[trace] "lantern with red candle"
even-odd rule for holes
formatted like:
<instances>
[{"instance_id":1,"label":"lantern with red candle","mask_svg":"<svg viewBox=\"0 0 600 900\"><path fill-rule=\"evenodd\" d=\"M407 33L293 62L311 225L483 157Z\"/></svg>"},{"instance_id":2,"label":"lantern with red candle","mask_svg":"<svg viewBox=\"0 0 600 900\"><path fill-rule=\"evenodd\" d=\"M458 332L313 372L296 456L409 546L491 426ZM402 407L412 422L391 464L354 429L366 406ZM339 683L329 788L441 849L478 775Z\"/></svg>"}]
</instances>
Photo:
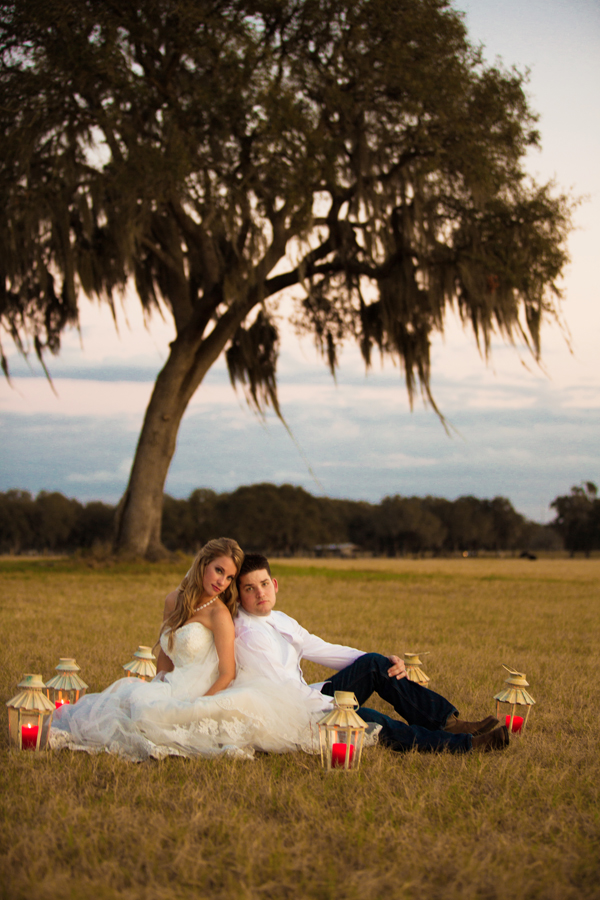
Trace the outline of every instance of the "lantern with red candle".
<instances>
[{"instance_id":1,"label":"lantern with red candle","mask_svg":"<svg viewBox=\"0 0 600 900\"><path fill-rule=\"evenodd\" d=\"M422 671L422 662L420 659L420 655L427 655L423 653L411 652L405 652L404 657L407 678L411 681L418 683L425 686L430 682L430 678Z\"/></svg>"},{"instance_id":2,"label":"lantern with red candle","mask_svg":"<svg viewBox=\"0 0 600 900\"><path fill-rule=\"evenodd\" d=\"M334 707L318 724L322 767L327 771L338 768L346 771L358 769L360 764L366 724L355 711L359 705L355 695L350 692L338 692L334 696Z\"/></svg>"},{"instance_id":3,"label":"lantern with red candle","mask_svg":"<svg viewBox=\"0 0 600 900\"><path fill-rule=\"evenodd\" d=\"M506 716L506 725L510 732L517 733L522 733L525 729L531 708L536 702L526 689L529 685L524 674L504 665L502 666L510 674L506 681L506 687L494 696L496 703L496 716L500 717L500 704L507 704L510 708L510 712ZM524 717L514 715L517 707L526 707L526 713Z\"/></svg>"},{"instance_id":4,"label":"lantern with red candle","mask_svg":"<svg viewBox=\"0 0 600 900\"><path fill-rule=\"evenodd\" d=\"M9 740L12 749L28 749L36 751L46 750L52 717L55 707L45 694L46 687L40 674L25 674L19 684L20 692L6 703L8 710Z\"/></svg>"},{"instance_id":5,"label":"lantern with red candle","mask_svg":"<svg viewBox=\"0 0 600 900\"><path fill-rule=\"evenodd\" d=\"M54 703L56 708L66 704L74 704L85 695L88 686L78 675L80 668L73 658L60 658L59 663L56 668L58 674L49 680L46 684L49 699Z\"/></svg>"},{"instance_id":6,"label":"lantern with red candle","mask_svg":"<svg viewBox=\"0 0 600 900\"><path fill-rule=\"evenodd\" d=\"M140 645L134 655L134 659L128 663L123 665L123 669L127 672L127 677L136 677L143 681L150 681L156 674L156 667L153 661L157 658L152 654L152 649L148 646Z\"/></svg>"}]
</instances>

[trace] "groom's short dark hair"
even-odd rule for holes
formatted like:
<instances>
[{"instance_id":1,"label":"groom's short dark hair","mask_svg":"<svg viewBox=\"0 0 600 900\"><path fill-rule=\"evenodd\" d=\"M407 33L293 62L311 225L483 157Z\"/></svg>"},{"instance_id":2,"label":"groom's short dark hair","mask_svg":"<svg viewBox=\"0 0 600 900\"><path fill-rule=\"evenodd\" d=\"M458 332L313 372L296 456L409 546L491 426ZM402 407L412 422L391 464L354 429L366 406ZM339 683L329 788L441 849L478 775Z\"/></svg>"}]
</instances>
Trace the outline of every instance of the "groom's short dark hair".
<instances>
[{"instance_id":1,"label":"groom's short dark hair","mask_svg":"<svg viewBox=\"0 0 600 900\"><path fill-rule=\"evenodd\" d=\"M259 570L266 570L269 576L272 577L270 567L268 560L264 555L256 553L250 553L245 555L244 561L241 567L236 580L238 584L241 577L246 574Z\"/></svg>"}]
</instances>

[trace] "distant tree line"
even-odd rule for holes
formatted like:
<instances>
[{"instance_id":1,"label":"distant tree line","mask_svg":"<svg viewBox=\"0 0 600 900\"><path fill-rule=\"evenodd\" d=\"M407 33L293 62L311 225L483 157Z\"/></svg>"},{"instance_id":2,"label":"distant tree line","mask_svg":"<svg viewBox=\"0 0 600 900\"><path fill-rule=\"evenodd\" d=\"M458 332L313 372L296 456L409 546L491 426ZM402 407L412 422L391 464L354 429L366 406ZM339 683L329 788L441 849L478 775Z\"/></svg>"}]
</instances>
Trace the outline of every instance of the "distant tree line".
<instances>
[{"instance_id":1,"label":"distant tree line","mask_svg":"<svg viewBox=\"0 0 600 900\"><path fill-rule=\"evenodd\" d=\"M163 541L168 550L193 552L214 535L234 536L247 551L260 550L273 554L292 555L315 552L315 547L331 553L331 545L355 545L358 551L381 556L397 556L430 553L442 555L486 551L514 552L563 549L588 553L600 547L600 503L595 486L591 482L582 488L574 488L568 497L557 497L551 504L558 514L549 527L531 521L515 511L508 499L498 496L490 500L467 496L452 501L441 498L388 496L378 504L313 496L301 487L265 483L239 487L234 492L220 493L207 489L197 489L185 500L164 495L162 526ZM58 493L40 492L35 498L27 491L12 490L0 494L0 552L18 554L29 552L70 552L109 547L113 534L115 507L98 501L84 504Z\"/></svg>"},{"instance_id":2,"label":"distant tree line","mask_svg":"<svg viewBox=\"0 0 600 900\"><path fill-rule=\"evenodd\" d=\"M0 494L0 552L18 554L30 551L47 552L66 552L89 548L110 541L115 513L115 507L98 501L82 504L57 492L40 492L35 499L27 491L11 490Z\"/></svg>"}]
</instances>

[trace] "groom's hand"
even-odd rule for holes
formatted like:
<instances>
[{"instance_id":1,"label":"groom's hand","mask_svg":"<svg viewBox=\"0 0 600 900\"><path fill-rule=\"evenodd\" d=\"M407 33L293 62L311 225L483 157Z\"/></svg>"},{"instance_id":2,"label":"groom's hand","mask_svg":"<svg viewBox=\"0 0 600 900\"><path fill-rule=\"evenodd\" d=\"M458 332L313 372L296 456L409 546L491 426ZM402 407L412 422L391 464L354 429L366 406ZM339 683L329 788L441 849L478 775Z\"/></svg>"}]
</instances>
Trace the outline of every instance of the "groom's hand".
<instances>
[{"instance_id":1,"label":"groom's hand","mask_svg":"<svg viewBox=\"0 0 600 900\"><path fill-rule=\"evenodd\" d=\"M397 656L391 654L388 658L392 664L387 673L390 678L394 677L399 680L407 676L404 661Z\"/></svg>"}]
</instances>

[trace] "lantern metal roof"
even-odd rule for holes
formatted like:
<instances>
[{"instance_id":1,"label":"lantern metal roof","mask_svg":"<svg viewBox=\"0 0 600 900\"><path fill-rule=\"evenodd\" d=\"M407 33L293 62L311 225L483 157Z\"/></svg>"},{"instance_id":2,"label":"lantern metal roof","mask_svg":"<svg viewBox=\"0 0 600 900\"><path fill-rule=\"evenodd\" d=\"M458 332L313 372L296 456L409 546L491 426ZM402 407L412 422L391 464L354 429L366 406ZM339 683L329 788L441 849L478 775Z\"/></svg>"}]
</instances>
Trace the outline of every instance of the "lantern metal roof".
<instances>
[{"instance_id":1,"label":"lantern metal roof","mask_svg":"<svg viewBox=\"0 0 600 900\"><path fill-rule=\"evenodd\" d=\"M155 657L150 646L140 645L134 654L134 659L128 663L123 665L123 668L135 675L142 677L147 677L156 675L156 668L154 664Z\"/></svg>"},{"instance_id":2,"label":"lantern metal roof","mask_svg":"<svg viewBox=\"0 0 600 900\"><path fill-rule=\"evenodd\" d=\"M54 705L47 697L44 693L46 686L42 679L41 674L25 674L17 686L22 690L6 703L7 707L29 711L54 711Z\"/></svg>"},{"instance_id":3,"label":"lantern metal roof","mask_svg":"<svg viewBox=\"0 0 600 900\"><path fill-rule=\"evenodd\" d=\"M330 711L320 720L318 724L328 727L348 728L355 729L355 728L366 729L366 724L354 710L359 705L353 692L348 692L336 691L334 697L335 707Z\"/></svg>"},{"instance_id":4,"label":"lantern metal roof","mask_svg":"<svg viewBox=\"0 0 600 900\"><path fill-rule=\"evenodd\" d=\"M426 655L430 651L422 652L406 651L404 654L404 660L408 679L419 684L426 684L430 682L430 677L423 671L421 667L423 664L420 658L420 655Z\"/></svg>"},{"instance_id":5,"label":"lantern metal roof","mask_svg":"<svg viewBox=\"0 0 600 900\"><path fill-rule=\"evenodd\" d=\"M60 658L59 663L56 667L58 674L52 678L46 683L46 687L61 691L78 690L85 690L89 687L76 673L80 671L80 667L75 663L75 658Z\"/></svg>"},{"instance_id":6,"label":"lantern metal roof","mask_svg":"<svg viewBox=\"0 0 600 900\"><path fill-rule=\"evenodd\" d=\"M532 706L536 702L526 689L529 685L524 674L507 666L503 665L503 668L509 673L509 677L505 681L506 687L493 697L494 699L503 703Z\"/></svg>"}]
</instances>

